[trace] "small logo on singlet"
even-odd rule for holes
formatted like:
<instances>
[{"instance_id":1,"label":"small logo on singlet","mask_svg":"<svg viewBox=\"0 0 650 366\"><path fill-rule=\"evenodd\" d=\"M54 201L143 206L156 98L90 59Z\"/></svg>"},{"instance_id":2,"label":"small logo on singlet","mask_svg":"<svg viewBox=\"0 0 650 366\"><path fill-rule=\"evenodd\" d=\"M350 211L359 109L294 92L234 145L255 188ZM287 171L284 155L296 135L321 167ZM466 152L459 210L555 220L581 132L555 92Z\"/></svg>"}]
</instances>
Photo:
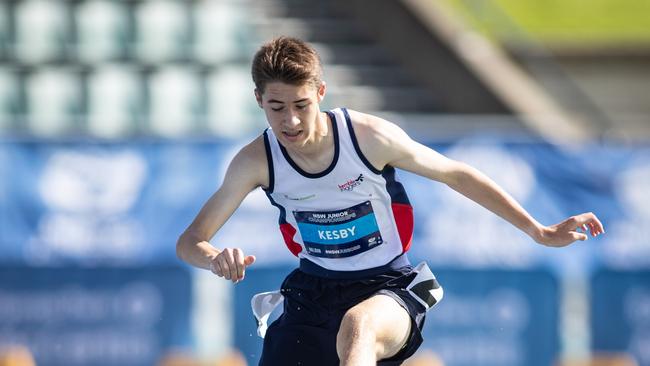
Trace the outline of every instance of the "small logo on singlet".
<instances>
[{"instance_id":1,"label":"small logo on singlet","mask_svg":"<svg viewBox=\"0 0 650 366\"><path fill-rule=\"evenodd\" d=\"M351 191L355 188L354 187L358 186L362 183L364 179L363 174L361 174L355 179L350 179L344 183L338 185L340 191Z\"/></svg>"},{"instance_id":2,"label":"small logo on singlet","mask_svg":"<svg viewBox=\"0 0 650 366\"><path fill-rule=\"evenodd\" d=\"M306 196L298 197L293 197L286 194L284 194L284 196L285 198L290 200L299 201L308 200L316 197L316 194L311 194Z\"/></svg>"}]
</instances>

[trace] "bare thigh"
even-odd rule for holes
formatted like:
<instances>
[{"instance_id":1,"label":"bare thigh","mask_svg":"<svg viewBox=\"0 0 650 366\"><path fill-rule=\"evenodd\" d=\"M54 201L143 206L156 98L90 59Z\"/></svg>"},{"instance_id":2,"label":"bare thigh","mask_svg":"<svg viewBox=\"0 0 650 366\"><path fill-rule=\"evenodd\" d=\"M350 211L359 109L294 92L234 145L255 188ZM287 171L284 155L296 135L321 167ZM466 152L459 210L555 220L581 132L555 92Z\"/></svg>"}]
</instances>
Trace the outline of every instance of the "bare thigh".
<instances>
[{"instance_id":1,"label":"bare thigh","mask_svg":"<svg viewBox=\"0 0 650 366\"><path fill-rule=\"evenodd\" d=\"M344 322L346 317L354 317L366 319L362 322L373 329L376 339L376 348L377 360L389 358L398 353L402 348L408 339L411 329L411 319L407 311L394 299L387 295L378 294L369 298L349 309L344 317Z\"/></svg>"}]
</instances>

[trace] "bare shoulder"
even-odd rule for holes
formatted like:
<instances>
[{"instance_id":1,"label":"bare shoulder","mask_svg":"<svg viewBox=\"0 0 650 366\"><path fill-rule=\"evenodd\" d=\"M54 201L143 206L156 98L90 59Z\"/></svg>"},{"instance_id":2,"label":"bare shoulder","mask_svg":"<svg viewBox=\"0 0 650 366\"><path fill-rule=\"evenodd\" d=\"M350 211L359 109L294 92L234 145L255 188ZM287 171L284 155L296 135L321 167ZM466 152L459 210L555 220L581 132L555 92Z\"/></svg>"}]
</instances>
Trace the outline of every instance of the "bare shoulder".
<instances>
[{"instance_id":1,"label":"bare shoulder","mask_svg":"<svg viewBox=\"0 0 650 366\"><path fill-rule=\"evenodd\" d=\"M400 127L393 123L380 117L365 113L349 110L349 113L354 131L358 141L361 151L372 164L376 168L380 170L386 165L397 159L399 159L403 152L403 146L409 142L410 138Z\"/></svg>"},{"instance_id":2,"label":"bare shoulder","mask_svg":"<svg viewBox=\"0 0 650 366\"><path fill-rule=\"evenodd\" d=\"M250 142L243 147L241 149L236 156L240 159L246 160L246 162L253 164L266 164L266 152L264 138L262 134Z\"/></svg>"},{"instance_id":3,"label":"bare shoulder","mask_svg":"<svg viewBox=\"0 0 650 366\"><path fill-rule=\"evenodd\" d=\"M264 137L261 135L240 149L231 162L226 175L226 179L230 178L234 178L236 184L244 184L248 185L252 188L268 186L269 176L268 167Z\"/></svg>"},{"instance_id":4,"label":"bare shoulder","mask_svg":"<svg viewBox=\"0 0 650 366\"><path fill-rule=\"evenodd\" d=\"M352 110L348 110L355 133L358 138L369 139L384 139L388 137L397 130L401 130L398 126L391 122L377 116Z\"/></svg>"}]
</instances>

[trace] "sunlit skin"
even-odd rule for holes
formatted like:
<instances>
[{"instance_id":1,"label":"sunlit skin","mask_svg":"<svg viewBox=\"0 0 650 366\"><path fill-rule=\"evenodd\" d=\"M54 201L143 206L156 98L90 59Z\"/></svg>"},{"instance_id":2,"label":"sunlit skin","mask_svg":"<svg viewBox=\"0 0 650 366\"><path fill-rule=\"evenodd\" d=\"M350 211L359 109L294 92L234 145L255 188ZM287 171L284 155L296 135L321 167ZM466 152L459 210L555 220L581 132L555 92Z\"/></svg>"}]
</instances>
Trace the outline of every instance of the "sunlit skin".
<instances>
[{"instance_id":1,"label":"sunlit skin","mask_svg":"<svg viewBox=\"0 0 650 366\"><path fill-rule=\"evenodd\" d=\"M590 212L570 217L556 225L544 226L538 222L504 191L482 173L464 163L452 160L412 140L396 125L373 116L350 110L357 137L366 157L378 169L390 165L445 184L493 212L528 234L539 244L554 247L563 247L577 240L584 241L590 235L594 237L604 233L603 225L594 214ZM219 250L211 246L208 241L234 211L249 192L258 187L267 187L269 176L263 140L259 137L240 152L232 162L223 185L206 204L200 213L184 234L178 245L179 254L187 252L183 257L198 267L208 268L218 275L236 283L244 278L244 269L255 262L255 256L246 255L238 248L226 248ZM325 95L326 87L324 82L318 87L311 84L293 85L280 82L270 82L263 91L255 90L255 96L277 138L297 164L306 171L314 173L322 171L331 164L334 152L334 145L331 123L326 113L320 111L320 104ZM201 248L196 253L191 250L192 245Z\"/></svg>"},{"instance_id":2,"label":"sunlit skin","mask_svg":"<svg viewBox=\"0 0 650 366\"><path fill-rule=\"evenodd\" d=\"M268 123L275 133L278 140L287 150L293 159L308 171L317 171L328 166L332 159L334 148L333 137L330 122L326 113L320 111L320 104L325 96L326 86L325 81L318 87L308 83L301 85L293 85L280 82L269 82L263 91L255 90L255 95L259 106L264 110Z\"/></svg>"},{"instance_id":3,"label":"sunlit skin","mask_svg":"<svg viewBox=\"0 0 650 366\"><path fill-rule=\"evenodd\" d=\"M485 208L528 235L534 242L551 247L563 247L604 233L604 227L595 214L588 212L569 217L553 225L543 225L527 212L516 200L487 176L466 163L449 158L412 138L399 126L380 117L346 108L333 113L346 113L340 120L332 120L332 111L322 112L320 108L326 94L326 85L321 79L323 70L316 50L304 41L289 37L279 37L263 45L254 56L251 70L255 86L254 95L270 127L239 150L228 166L222 182L178 240L176 250L178 257L188 264L211 271L217 276L234 283L244 280L247 269L256 262L256 257L244 251L241 241L250 242L262 233L244 230L233 242L220 242L213 245L210 241L236 211L250 193L260 188L265 190L272 205L279 207L281 215L290 216L289 210L311 208L321 211L328 209L341 209L369 198L338 191L338 175L349 177L349 169L369 175L377 173L377 181L367 178L368 190L382 189L380 172L405 171L444 185ZM355 305L345 310L342 319L322 313L323 322L340 321L335 340L336 352L341 366L377 365L377 361L394 357L409 344L415 314L410 313L399 299L387 293L377 292L364 299L358 298L360 294L342 295L336 302L355 300ZM312 337L311 331L290 328L291 337L284 337L281 325L274 334L263 363L275 365L284 353L307 358L310 364L322 364L322 352L310 352L312 344L296 344L295 338ZM301 203L279 206L272 198L281 196L288 190L294 191L313 190L320 196L311 206ZM356 254L348 260L359 258L358 269L371 268L379 271L385 263L376 250L365 257ZM473 217L459 218L458 230L465 232L471 243ZM301 240L298 224L286 222L292 227L293 234L281 227L284 240ZM286 172L292 168L306 178L299 180ZM303 300L318 301L320 297L304 293ZM308 261L312 253L302 251L298 258ZM313 311L306 305L301 313L311 316ZM306 350L304 356L295 351L299 346ZM382 203L389 207L392 203L387 196ZM332 346L333 338L323 341ZM311 328L306 324L295 324L305 328ZM440 210L445 208L432 207L428 210ZM338 150L342 159L335 157ZM340 141L335 137L342 132Z\"/></svg>"},{"instance_id":4,"label":"sunlit skin","mask_svg":"<svg viewBox=\"0 0 650 366\"><path fill-rule=\"evenodd\" d=\"M589 212L570 217L555 225L546 226L538 222L506 192L488 177L469 165L449 158L411 139L399 126L377 117L348 109L357 140L363 154L377 170L392 166L444 184L501 217L542 245L560 247L604 233L603 225L594 214ZM231 246L218 249L208 242L235 211L250 192L259 187L268 187L270 174L263 136L260 136L240 150L229 166L222 185L206 203L192 223L180 237L177 246L177 253L180 258L196 267L208 269L218 276L236 283L244 279L246 269L256 261L254 256L245 254L241 248ZM320 104L325 95L326 88L323 82L318 88L312 84L293 85L280 82L270 82L263 89L255 91L257 102L264 111L275 136L297 165L309 173L321 172L332 163L335 147L332 125L327 114L320 111ZM377 295L365 300L348 310L341 323L336 342L341 365L375 364L377 360L394 356L405 343L411 327L409 315L396 301L386 295Z\"/></svg>"}]
</instances>

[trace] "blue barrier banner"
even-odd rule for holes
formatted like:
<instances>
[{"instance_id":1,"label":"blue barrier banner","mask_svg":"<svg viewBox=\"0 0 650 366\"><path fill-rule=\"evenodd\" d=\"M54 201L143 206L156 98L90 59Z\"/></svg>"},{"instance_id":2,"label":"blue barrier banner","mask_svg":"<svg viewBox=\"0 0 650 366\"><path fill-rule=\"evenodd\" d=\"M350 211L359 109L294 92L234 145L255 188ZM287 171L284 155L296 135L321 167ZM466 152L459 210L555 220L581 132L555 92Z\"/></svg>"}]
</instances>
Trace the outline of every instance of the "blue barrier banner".
<instances>
[{"instance_id":1,"label":"blue barrier banner","mask_svg":"<svg viewBox=\"0 0 650 366\"><path fill-rule=\"evenodd\" d=\"M444 290L444 299L428 313L423 333L424 340L423 347L430 349L438 354L448 366L469 366L473 365L496 366L546 366L554 364L558 356L559 348L559 337L558 330L560 298L557 281L548 271L486 270L475 271L453 270L433 271Z\"/></svg>"},{"instance_id":2,"label":"blue barrier banner","mask_svg":"<svg viewBox=\"0 0 650 366\"><path fill-rule=\"evenodd\" d=\"M37 365L85 366L114 365L152 366L165 352L177 347L189 347L192 340L190 336L191 279L187 271L180 267L114 268L48 268L2 267L0 271L0 346L15 344L27 346L34 355Z\"/></svg>"},{"instance_id":3,"label":"blue barrier banner","mask_svg":"<svg viewBox=\"0 0 650 366\"><path fill-rule=\"evenodd\" d=\"M174 250L175 241L220 184L230 160L244 143L223 140L211 142L164 141L94 142L42 142L0 141L0 263L15 263L40 266L69 264L98 265L145 265L177 262ZM536 245L530 238L500 218L443 185L403 171L398 172L414 207L415 229L411 254L438 266L459 266L465 268L509 268L520 269L549 266L560 272L585 273L601 264L613 268L650 268L650 243L642 228L650 226L650 195L650 146L625 147L592 145L568 149L540 142L513 143L496 138L471 137L450 143L437 143L430 146L451 158L469 163L484 172L509 192L543 224L552 224L578 212L595 211L605 225L607 234L596 239L599 245L577 244L559 251ZM287 265L295 259L284 247L277 223L279 213L260 189L253 191L213 240L218 245L237 246L258 257L257 266Z\"/></svg>"},{"instance_id":4,"label":"blue barrier banner","mask_svg":"<svg viewBox=\"0 0 650 366\"><path fill-rule=\"evenodd\" d=\"M591 294L590 302L592 306L591 317L592 339L592 351L597 352L605 352L626 353L632 355L640 366L650 366L650 271L613 271L605 270L597 272L592 278L590 290Z\"/></svg>"},{"instance_id":5,"label":"blue barrier banner","mask_svg":"<svg viewBox=\"0 0 650 366\"><path fill-rule=\"evenodd\" d=\"M21 263L32 265L122 265L176 263L175 241L220 183L225 160L229 160L231 144L146 142L134 143L0 143L0 262Z\"/></svg>"},{"instance_id":6,"label":"blue barrier banner","mask_svg":"<svg viewBox=\"0 0 650 366\"><path fill-rule=\"evenodd\" d=\"M225 141L134 141L112 142L82 141L0 141L0 278L2 299L8 299L3 312L25 302L19 291L40 291L37 298L66 298L59 293L47 293L48 276L32 278L46 267L73 267L128 268L180 264L175 252L175 241L218 187L230 160L245 142ZM571 215L587 211L596 212L607 229L605 236L558 250L540 246L505 221L442 184L402 171L397 172L414 208L414 234L410 254L412 261L427 260L432 267L486 271L497 268L523 273L540 267L562 276L582 276L602 267L618 270L650 270L650 239L646 231L650 224L650 146L583 145L568 148L537 141L514 142L495 137L470 137L447 143L434 143L428 145L450 158L469 163L493 178L543 224L552 224ZM449 333L427 328L432 349L441 353L453 366L485 361L488 352L505 365L518 360L528 365L557 355L549 335L556 324L556 295L551 296L551 285L539 291L550 296L543 299L534 297L535 282L523 287L506 279L503 286L475 288L463 273L446 279L444 270L437 273L448 295L430 317L446 314L440 322L449 325ZM277 289L289 266L297 266L297 259L285 248L278 227L278 210L270 205L264 193L259 189L253 191L212 241L218 247L239 247L258 258L249 276L269 270L265 277L250 277L236 286L237 292L254 285L255 292ZM594 345L606 349L628 349L641 359L648 347L648 330L629 320L622 322L594 322ZM1 313L0 322L3 339L17 335L36 344L39 354L58 355L28 323L2 323L8 317ZM257 358L254 347L262 347L256 337L247 297L236 308L238 316L244 308L251 328L237 328L236 342ZM486 310L479 310L479 302L488 309L498 308L497 298L503 298L513 318L510 331L491 328ZM594 314L602 314L612 301L611 318L629 317L629 305L619 305L622 296L593 299ZM470 310L484 318L469 318L479 327L462 334L463 315L444 308L448 302ZM11 269L20 266L34 268L35 273L21 272L29 281L11 275ZM461 354L456 351L460 339L470 339L476 346ZM628 303L643 304L644 292L635 291ZM528 347L529 339L539 340L540 356ZM89 289L94 288L84 279L73 277ZM536 323L538 313L547 323ZM83 304L85 296L72 294ZM110 280L101 276L101 282L109 286ZM70 361L61 357L60 365ZM538 309L537 303L549 305ZM621 285L617 291L629 288Z\"/></svg>"},{"instance_id":7,"label":"blue barrier banner","mask_svg":"<svg viewBox=\"0 0 650 366\"><path fill-rule=\"evenodd\" d=\"M511 271L489 270L472 271L458 270L433 271L445 291L444 299L429 312L423 331L424 341L422 348L431 350L439 355L447 366L517 366L521 365L544 366L552 365L559 353L558 326L559 293L556 279L548 271ZM235 286L234 308L235 312L235 346L243 352L249 364L258 364L263 340L256 335L257 324L251 311L250 300L255 293L278 290L284 278L293 268L287 267L250 269L245 280ZM279 315L281 308L270 321Z\"/></svg>"}]
</instances>

